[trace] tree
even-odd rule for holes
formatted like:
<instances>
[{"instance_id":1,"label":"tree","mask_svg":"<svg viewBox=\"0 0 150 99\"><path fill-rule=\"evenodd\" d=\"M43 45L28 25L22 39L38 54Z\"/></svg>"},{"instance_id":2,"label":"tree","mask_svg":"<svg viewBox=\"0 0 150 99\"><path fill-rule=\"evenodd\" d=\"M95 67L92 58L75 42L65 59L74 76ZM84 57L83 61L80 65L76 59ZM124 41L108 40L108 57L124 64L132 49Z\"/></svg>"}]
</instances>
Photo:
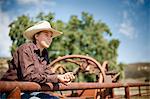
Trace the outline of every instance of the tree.
<instances>
[{"instance_id":1,"label":"tree","mask_svg":"<svg viewBox=\"0 0 150 99\"><path fill-rule=\"evenodd\" d=\"M81 17L82 18L78 18L78 16L74 15L72 15L67 23L63 22L64 21L58 20L54 21L54 13L49 13L46 15L43 13L39 13L39 15L33 19L32 17L32 19L25 15L18 17L18 19L14 21L10 24L10 31L9 35L11 39L13 42L11 49L11 52L13 52L16 48L22 44L23 43L28 41L23 37L22 32L27 28L37 21L41 20L45 20L49 21L52 25L52 27L63 32L64 33L62 36L55 38L51 46L48 50L49 50L49 55L52 60L58 57L59 56L61 56L73 54L77 54L88 55L94 58L100 62L103 62L104 60L108 60L111 67L111 68L115 68L117 65L117 59L118 53L117 55L117 50L119 46L119 40L115 39L110 40L110 41L104 38L104 33L105 33L110 36L112 35L112 34L109 28L106 24L101 21L95 21L92 15L89 14L85 12L82 12Z\"/></svg>"},{"instance_id":2,"label":"tree","mask_svg":"<svg viewBox=\"0 0 150 99\"><path fill-rule=\"evenodd\" d=\"M23 36L22 34L25 30L26 29L32 25L33 25L34 22L29 19L30 18L24 15L23 15L19 17L18 18L18 19L14 21L9 25L10 29L9 35L12 41L11 52L12 54L16 49L16 48L22 44L27 41Z\"/></svg>"}]
</instances>

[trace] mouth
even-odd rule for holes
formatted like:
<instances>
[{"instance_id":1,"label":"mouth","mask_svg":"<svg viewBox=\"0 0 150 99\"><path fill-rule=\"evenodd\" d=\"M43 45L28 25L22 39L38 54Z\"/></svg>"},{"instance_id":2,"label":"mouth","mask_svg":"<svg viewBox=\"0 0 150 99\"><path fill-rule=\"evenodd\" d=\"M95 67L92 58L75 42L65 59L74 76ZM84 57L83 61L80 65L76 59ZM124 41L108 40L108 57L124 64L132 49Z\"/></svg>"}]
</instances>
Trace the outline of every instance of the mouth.
<instances>
[{"instance_id":1,"label":"mouth","mask_svg":"<svg viewBox=\"0 0 150 99\"><path fill-rule=\"evenodd\" d=\"M50 42L46 41L41 41L41 43L44 47L48 48L50 44Z\"/></svg>"}]
</instances>

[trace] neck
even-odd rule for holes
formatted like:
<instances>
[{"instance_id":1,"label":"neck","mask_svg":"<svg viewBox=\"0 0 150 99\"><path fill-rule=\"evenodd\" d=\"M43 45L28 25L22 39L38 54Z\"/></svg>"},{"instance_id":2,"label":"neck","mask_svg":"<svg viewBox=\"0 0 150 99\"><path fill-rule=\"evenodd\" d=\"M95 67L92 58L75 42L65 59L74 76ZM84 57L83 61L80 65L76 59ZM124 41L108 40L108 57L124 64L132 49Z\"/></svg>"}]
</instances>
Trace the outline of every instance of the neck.
<instances>
[{"instance_id":1,"label":"neck","mask_svg":"<svg viewBox=\"0 0 150 99\"><path fill-rule=\"evenodd\" d=\"M40 54L41 54L44 48L37 42L36 41L36 45L39 50L40 48Z\"/></svg>"}]
</instances>

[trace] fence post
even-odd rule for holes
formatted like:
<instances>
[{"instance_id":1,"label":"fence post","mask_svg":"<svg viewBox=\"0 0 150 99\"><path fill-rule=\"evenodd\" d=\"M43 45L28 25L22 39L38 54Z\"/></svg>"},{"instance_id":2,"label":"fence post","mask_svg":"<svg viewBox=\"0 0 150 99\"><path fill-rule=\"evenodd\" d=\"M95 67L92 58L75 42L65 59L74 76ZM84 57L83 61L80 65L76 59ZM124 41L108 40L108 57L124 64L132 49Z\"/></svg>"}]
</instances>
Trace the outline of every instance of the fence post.
<instances>
[{"instance_id":1,"label":"fence post","mask_svg":"<svg viewBox=\"0 0 150 99\"><path fill-rule=\"evenodd\" d=\"M141 96L141 89L139 85L138 89L139 87L139 96Z\"/></svg>"},{"instance_id":2,"label":"fence post","mask_svg":"<svg viewBox=\"0 0 150 99\"><path fill-rule=\"evenodd\" d=\"M130 97L129 86L126 86L125 89L125 98L130 99Z\"/></svg>"},{"instance_id":3,"label":"fence post","mask_svg":"<svg viewBox=\"0 0 150 99\"><path fill-rule=\"evenodd\" d=\"M111 98L114 98L114 89L112 87L110 90Z\"/></svg>"},{"instance_id":4,"label":"fence post","mask_svg":"<svg viewBox=\"0 0 150 99\"><path fill-rule=\"evenodd\" d=\"M149 87L150 88L149 86L145 86L146 88L147 95L149 95L149 89L150 91Z\"/></svg>"}]
</instances>

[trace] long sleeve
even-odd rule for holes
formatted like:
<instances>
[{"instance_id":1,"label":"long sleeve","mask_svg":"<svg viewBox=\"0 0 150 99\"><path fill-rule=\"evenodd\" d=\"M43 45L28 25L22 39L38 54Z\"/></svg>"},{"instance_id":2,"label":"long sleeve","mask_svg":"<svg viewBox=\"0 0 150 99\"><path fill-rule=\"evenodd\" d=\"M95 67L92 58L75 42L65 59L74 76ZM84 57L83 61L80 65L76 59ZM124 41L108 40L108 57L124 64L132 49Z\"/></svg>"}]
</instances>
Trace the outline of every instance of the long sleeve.
<instances>
[{"instance_id":1,"label":"long sleeve","mask_svg":"<svg viewBox=\"0 0 150 99\"><path fill-rule=\"evenodd\" d=\"M23 80L28 81L32 81L40 83L53 82L58 82L57 75L52 73L51 74L44 71L48 71L44 69L46 69L46 64L43 62L40 63L38 58L34 52L32 51L30 47L26 47L26 48L23 47L18 50L18 54L19 60L17 61L21 64L19 64L18 69L20 69L23 79Z\"/></svg>"}]
</instances>

